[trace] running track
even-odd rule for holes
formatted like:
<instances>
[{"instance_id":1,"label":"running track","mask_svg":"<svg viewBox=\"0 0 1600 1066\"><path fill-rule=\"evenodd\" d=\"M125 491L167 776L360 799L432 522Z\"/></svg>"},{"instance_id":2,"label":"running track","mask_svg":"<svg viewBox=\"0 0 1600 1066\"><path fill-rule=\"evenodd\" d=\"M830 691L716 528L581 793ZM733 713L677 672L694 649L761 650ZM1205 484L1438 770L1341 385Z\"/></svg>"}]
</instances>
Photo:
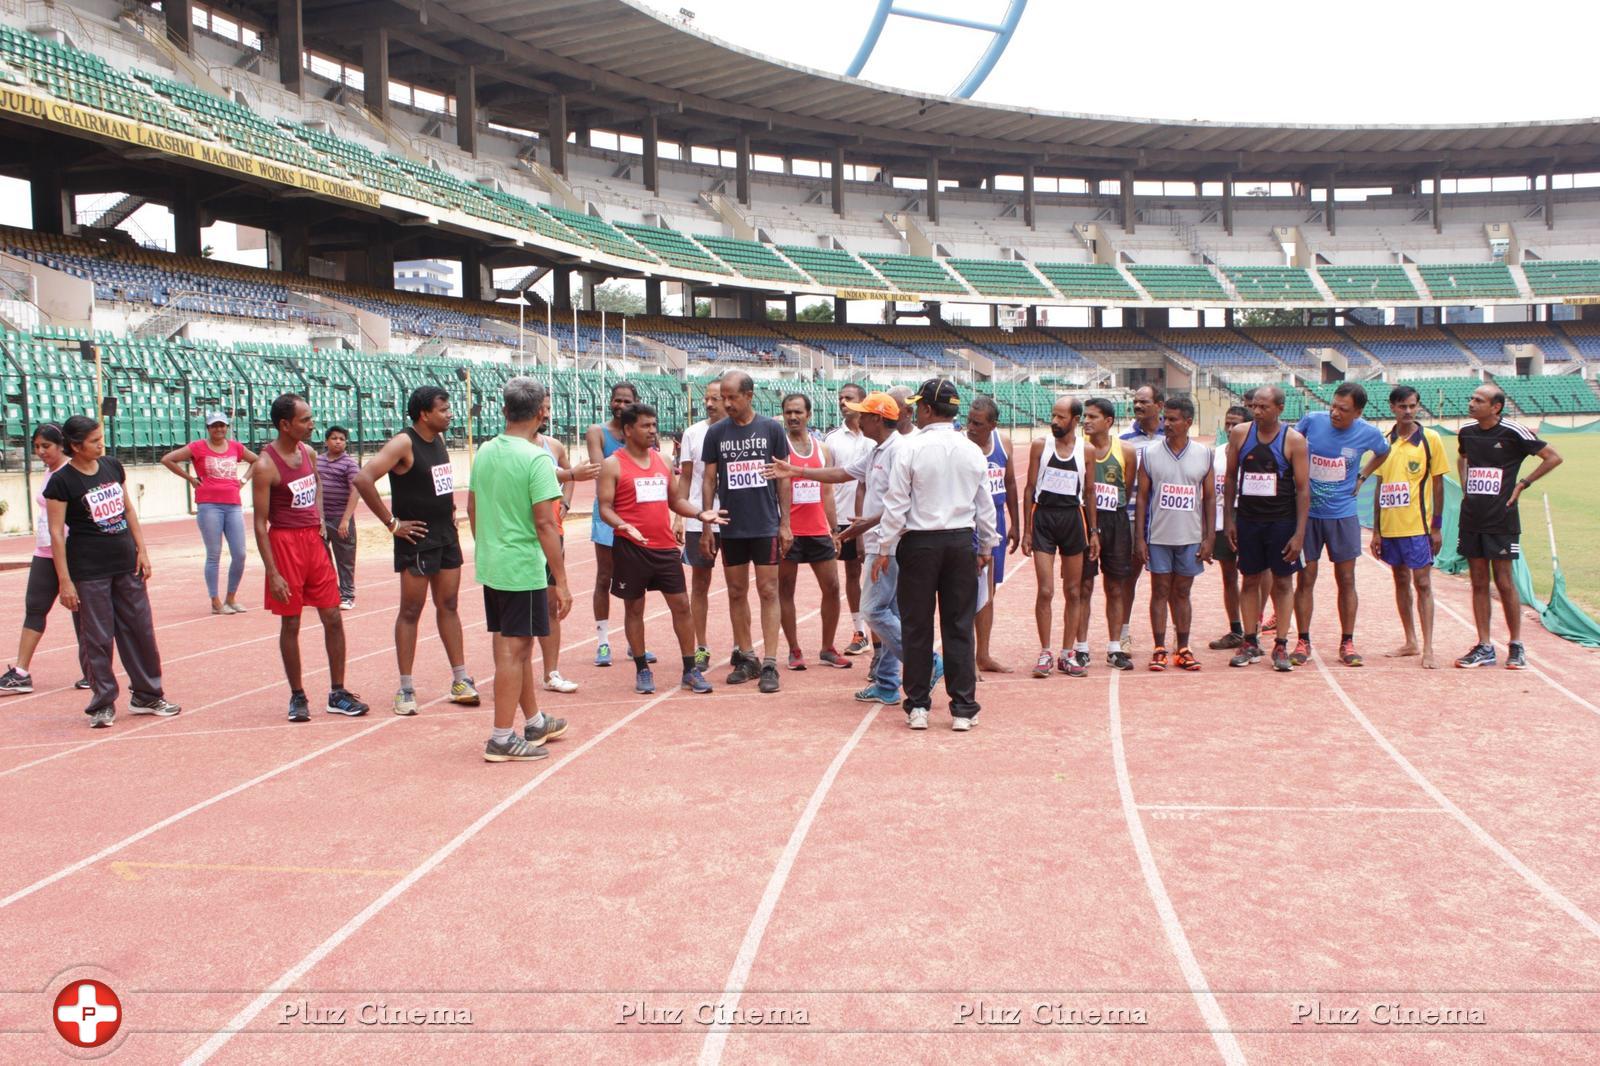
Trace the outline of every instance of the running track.
<instances>
[{"instance_id":1,"label":"running track","mask_svg":"<svg viewBox=\"0 0 1600 1066\"><path fill-rule=\"evenodd\" d=\"M634 695L630 669L594 670L586 522L568 529L577 602L564 630L564 670L584 691L544 702L574 725L542 764L489 766L479 759L489 711L435 704L411 721L389 715L395 582L378 551L363 554L358 611L347 615L351 687L375 705L370 717L286 724L273 621L258 609L260 569L252 560L240 618L212 618L200 590L198 541L189 523L152 526L155 607L171 696L187 709L172 721L123 717L106 733L84 728L69 629L58 610L33 666L40 694L0 702L0 854L0 1062L40 1062L67 1048L49 1025L49 999L73 975L99 975L120 992L126 1018L113 1062L883 1061L1505 1061L1591 1058L1600 1003L1600 885L1592 828L1600 822L1600 659L1526 626L1534 672L1425 671L1381 656L1397 633L1386 572L1361 564L1363 670L1311 665L1289 676L1226 669L1223 654L1203 651L1201 675L1109 674L1097 615L1090 679L986 679L979 728L952 735L940 699L928 733L907 732L900 711L852 702L864 670L786 673L778 696L722 686L710 697ZM1014 556L995 643L1021 671L1034 655L1031 568ZM1442 579L1438 651L1447 661L1471 643L1465 581ZM471 1026L360 1025L361 1004L470 1010ZM1482 1025L1375 1024L1374 1007L1477 1009ZM462 594L470 661L486 691L491 660L475 586ZM426 615L416 672L424 700L443 695L448 671ZM1221 613L1214 573L1197 584L1197 643L1216 634ZM807 1013L802 1025L704 1024L758 1009ZM25 571L0 572L0 613L20 618ZM653 599L650 641L671 671L669 622ZM1331 586L1318 601L1320 647L1336 643ZM311 623L301 633L309 674L326 663ZM310 1026L289 1012L301 1002L345 1022ZM729 634L719 605L711 641L725 663ZM1138 1023L1087 1025L1081 1013L1098 1008ZM1357 1008L1359 1025L1313 1024L1346 1008ZM1134 632L1149 649L1141 599ZM814 660L815 614L802 624Z\"/></svg>"}]
</instances>

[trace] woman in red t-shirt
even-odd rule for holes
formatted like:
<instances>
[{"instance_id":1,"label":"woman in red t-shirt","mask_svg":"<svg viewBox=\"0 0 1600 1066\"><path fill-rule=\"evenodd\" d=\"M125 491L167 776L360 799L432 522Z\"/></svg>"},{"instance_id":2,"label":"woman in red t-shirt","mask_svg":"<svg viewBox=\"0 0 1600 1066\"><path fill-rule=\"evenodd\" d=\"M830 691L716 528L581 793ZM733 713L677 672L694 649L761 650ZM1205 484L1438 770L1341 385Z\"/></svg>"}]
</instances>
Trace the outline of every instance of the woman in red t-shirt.
<instances>
[{"instance_id":1,"label":"woman in red t-shirt","mask_svg":"<svg viewBox=\"0 0 1600 1066\"><path fill-rule=\"evenodd\" d=\"M246 544L240 492L240 487L258 456L229 436L229 418L219 409L206 414L208 437L169 452L161 461L166 468L193 486L197 508L197 521L206 550L204 574L213 614L241 614L247 609L235 600L244 571ZM218 580L223 537L228 543L230 558L226 599L219 596ZM191 465L193 474L183 469L183 463Z\"/></svg>"}]
</instances>

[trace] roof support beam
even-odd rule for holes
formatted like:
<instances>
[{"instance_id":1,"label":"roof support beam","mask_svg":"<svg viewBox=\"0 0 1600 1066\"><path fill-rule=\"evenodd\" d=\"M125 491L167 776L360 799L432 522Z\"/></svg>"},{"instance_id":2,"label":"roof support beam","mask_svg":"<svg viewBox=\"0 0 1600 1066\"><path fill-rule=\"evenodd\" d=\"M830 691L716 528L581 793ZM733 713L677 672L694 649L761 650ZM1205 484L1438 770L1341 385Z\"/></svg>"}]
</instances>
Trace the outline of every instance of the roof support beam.
<instances>
[{"instance_id":1,"label":"roof support beam","mask_svg":"<svg viewBox=\"0 0 1600 1066\"><path fill-rule=\"evenodd\" d=\"M1135 234L1136 226L1133 199L1134 173L1132 169L1123 169L1119 183L1122 221L1124 233Z\"/></svg>"},{"instance_id":2,"label":"roof support beam","mask_svg":"<svg viewBox=\"0 0 1600 1066\"><path fill-rule=\"evenodd\" d=\"M1553 169L1547 169L1544 178L1545 183L1544 190L1544 215L1547 229L1553 229L1555 218L1553 188Z\"/></svg>"},{"instance_id":3,"label":"roof support beam","mask_svg":"<svg viewBox=\"0 0 1600 1066\"><path fill-rule=\"evenodd\" d=\"M1031 229L1036 229L1036 182L1035 167L1033 161L1028 161L1023 168L1023 214L1025 224Z\"/></svg>"},{"instance_id":4,"label":"roof support beam","mask_svg":"<svg viewBox=\"0 0 1600 1066\"><path fill-rule=\"evenodd\" d=\"M751 205L751 151L750 136L747 130L740 129L737 135L736 146L736 187L737 199L740 204L747 206Z\"/></svg>"},{"instance_id":5,"label":"roof support beam","mask_svg":"<svg viewBox=\"0 0 1600 1066\"><path fill-rule=\"evenodd\" d=\"M1223 185L1222 218L1226 235L1233 236L1234 232L1233 214L1234 210L1234 174L1230 172L1225 172L1222 179Z\"/></svg>"},{"instance_id":6,"label":"roof support beam","mask_svg":"<svg viewBox=\"0 0 1600 1066\"><path fill-rule=\"evenodd\" d=\"M367 110L381 122L387 122L389 115L388 85L389 81L389 49L388 30L381 26L368 32L362 39L362 62L365 105Z\"/></svg>"},{"instance_id":7,"label":"roof support beam","mask_svg":"<svg viewBox=\"0 0 1600 1066\"><path fill-rule=\"evenodd\" d=\"M1331 168L1326 172L1325 189L1325 219L1327 231L1331 235L1336 235L1336 172Z\"/></svg>"},{"instance_id":8,"label":"roof support beam","mask_svg":"<svg viewBox=\"0 0 1600 1066\"><path fill-rule=\"evenodd\" d=\"M567 176L567 157L566 152L568 132L567 109L567 100L565 95L561 93L550 94L547 106L547 125L549 145L549 158L548 163L552 170L564 178Z\"/></svg>"},{"instance_id":9,"label":"roof support beam","mask_svg":"<svg viewBox=\"0 0 1600 1066\"><path fill-rule=\"evenodd\" d=\"M939 160L937 156L930 156L927 161L927 183L926 212L928 220L935 225L939 223Z\"/></svg>"},{"instance_id":10,"label":"roof support beam","mask_svg":"<svg viewBox=\"0 0 1600 1066\"><path fill-rule=\"evenodd\" d=\"M832 210L836 215L841 216L845 215L844 187L844 150L842 145L835 144L832 151L830 167L831 171L831 196Z\"/></svg>"},{"instance_id":11,"label":"roof support beam","mask_svg":"<svg viewBox=\"0 0 1600 1066\"><path fill-rule=\"evenodd\" d=\"M1433 173L1432 182L1432 211L1433 223L1436 233L1442 233L1442 168L1436 168Z\"/></svg>"},{"instance_id":12,"label":"roof support beam","mask_svg":"<svg viewBox=\"0 0 1600 1066\"><path fill-rule=\"evenodd\" d=\"M659 173L659 125L657 115L652 112L645 116L642 129L643 183L646 190L659 195L660 190Z\"/></svg>"},{"instance_id":13,"label":"roof support beam","mask_svg":"<svg viewBox=\"0 0 1600 1066\"><path fill-rule=\"evenodd\" d=\"M303 63L304 41L303 12L301 0L278 0L277 17L277 30L279 49L279 75L281 84L291 92L298 94L303 93Z\"/></svg>"},{"instance_id":14,"label":"roof support beam","mask_svg":"<svg viewBox=\"0 0 1600 1066\"><path fill-rule=\"evenodd\" d=\"M478 147L477 68L469 63L461 69L457 77L455 90L456 104L457 145L464 151L476 156Z\"/></svg>"}]
</instances>

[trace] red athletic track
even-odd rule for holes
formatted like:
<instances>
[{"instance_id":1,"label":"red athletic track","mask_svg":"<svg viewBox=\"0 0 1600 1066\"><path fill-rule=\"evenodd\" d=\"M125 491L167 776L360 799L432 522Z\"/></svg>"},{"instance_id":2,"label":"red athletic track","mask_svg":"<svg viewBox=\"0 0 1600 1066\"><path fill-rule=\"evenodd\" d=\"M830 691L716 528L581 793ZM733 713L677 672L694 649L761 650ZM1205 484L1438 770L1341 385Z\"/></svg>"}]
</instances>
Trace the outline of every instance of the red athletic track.
<instances>
[{"instance_id":1,"label":"red athletic track","mask_svg":"<svg viewBox=\"0 0 1600 1066\"><path fill-rule=\"evenodd\" d=\"M86 729L66 618L58 609L33 667L42 694L0 702L0 855L0 1062L42 1062L66 1048L49 1024L49 1001L70 975L96 973L120 992L127 1019L112 1061L318 1062L681 1061L1429 1061L1590 1060L1600 1038L1600 865L1593 844L1600 774L1600 660L1526 624L1532 671L1428 671L1381 656L1398 635L1387 573L1370 559L1359 567L1366 669L1228 670L1224 654L1201 650L1204 672L1109 676L1097 611L1091 678L1033 681L1032 564L1012 556L995 645L1020 673L982 682L980 726L952 735L941 695L928 733L909 733L900 711L852 702L865 670L785 672L778 696L719 686L711 698L676 692L670 629L659 599L649 605L662 694L635 696L629 667L594 670L587 524L568 531L578 601L566 624L564 669L584 690L543 704L574 723L542 764L489 766L480 759L490 711L435 704L411 721L391 716L394 579L384 552L363 553L358 611L348 615L352 686L375 706L368 718L288 725L272 619L260 610L260 568L252 559L240 618L207 613L192 523L150 526L158 573L152 588L170 695L187 709L172 721L123 717L105 733ZM471 1010L471 1027L366 1026L354 1021L360 1004ZM1472 643L1465 581L1440 579L1439 654L1446 662ZM1482 1026L1373 1025L1372 1006L1478 1008ZM807 1026L701 1025L697 1005L807 1010ZM1146 1011L1145 1025L1036 1025L1033 1005ZM475 585L461 596L471 665L487 693L491 660ZM424 700L442 696L448 673L427 614L416 673ZM1197 645L1222 628L1216 575L1197 584ZM344 1025L279 1024L299 1001L350 1012ZM326 682L319 633L308 621L302 636L310 692ZM24 571L0 572L0 618L20 618ZM1337 640L1331 580L1319 598L1319 645L1326 656ZM685 1007L683 1024L617 1024L639 1002L656 1016ZM1361 1025L1294 1024L1297 1005L1331 1018L1355 1006ZM718 581L711 641L724 664L730 637ZM1021 1007L1021 1025L956 1023L962 1004L993 1022ZM1139 651L1150 648L1142 597L1134 621ZM814 663L817 620L802 623ZM803 615L817 598L802 579Z\"/></svg>"}]
</instances>

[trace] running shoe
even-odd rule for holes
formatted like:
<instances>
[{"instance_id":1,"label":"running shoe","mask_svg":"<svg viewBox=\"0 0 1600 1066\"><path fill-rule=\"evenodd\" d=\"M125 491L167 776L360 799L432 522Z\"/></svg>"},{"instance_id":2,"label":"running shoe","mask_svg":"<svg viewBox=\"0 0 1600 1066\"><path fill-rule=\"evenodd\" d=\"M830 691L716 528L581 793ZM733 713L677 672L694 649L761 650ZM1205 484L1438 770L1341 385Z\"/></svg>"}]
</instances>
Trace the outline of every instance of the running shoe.
<instances>
[{"instance_id":1,"label":"running shoe","mask_svg":"<svg viewBox=\"0 0 1600 1066\"><path fill-rule=\"evenodd\" d=\"M181 713L181 707L161 697L155 697L143 703L136 699L130 700L130 713L134 715L151 715L161 717L171 717Z\"/></svg>"},{"instance_id":2,"label":"running shoe","mask_svg":"<svg viewBox=\"0 0 1600 1066\"><path fill-rule=\"evenodd\" d=\"M768 694L778 692L780 688L779 676L775 665L765 664L760 667L758 688L760 692Z\"/></svg>"},{"instance_id":3,"label":"running shoe","mask_svg":"<svg viewBox=\"0 0 1600 1066\"><path fill-rule=\"evenodd\" d=\"M352 598L341 599L339 610L344 611L353 611L356 605L355 600Z\"/></svg>"},{"instance_id":4,"label":"running shoe","mask_svg":"<svg viewBox=\"0 0 1600 1066\"><path fill-rule=\"evenodd\" d=\"M1467 654L1457 659L1456 664L1457 668L1470 669L1486 666L1492 667L1496 665L1496 653L1492 644L1477 644Z\"/></svg>"},{"instance_id":5,"label":"running shoe","mask_svg":"<svg viewBox=\"0 0 1600 1066\"><path fill-rule=\"evenodd\" d=\"M1061 661L1065 666L1064 672L1068 677L1082 678L1087 676L1087 656L1080 653L1062 657Z\"/></svg>"},{"instance_id":6,"label":"running shoe","mask_svg":"<svg viewBox=\"0 0 1600 1066\"><path fill-rule=\"evenodd\" d=\"M929 723L929 710L921 708L916 708L907 712L907 723L909 728L913 730L927 730Z\"/></svg>"},{"instance_id":7,"label":"running shoe","mask_svg":"<svg viewBox=\"0 0 1600 1066\"><path fill-rule=\"evenodd\" d=\"M1294 665L1293 658L1289 653L1286 643L1275 641L1272 653L1271 659L1274 670L1280 672L1292 672Z\"/></svg>"},{"instance_id":8,"label":"running shoe","mask_svg":"<svg viewBox=\"0 0 1600 1066\"><path fill-rule=\"evenodd\" d=\"M527 761L538 760L548 757L549 753L545 747L530 744L524 739L513 734L501 742L497 742L491 737L485 748L483 758L488 762Z\"/></svg>"},{"instance_id":9,"label":"running shoe","mask_svg":"<svg viewBox=\"0 0 1600 1066\"><path fill-rule=\"evenodd\" d=\"M1178 648L1174 662L1179 669L1191 672L1196 672L1202 669L1201 663L1197 659L1189 647Z\"/></svg>"},{"instance_id":10,"label":"running shoe","mask_svg":"<svg viewBox=\"0 0 1600 1066\"><path fill-rule=\"evenodd\" d=\"M309 703L307 698L302 694L300 695L292 695L289 703L288 716L288 721L298 723L310 721Z\"/></svg>"},{"instance_id":11,"label":"running shoe","mask_svg":"<svg viewBox=\"0 0 1600 1066\"><path fill-rule=\"evenodd\" d=\"M1075 657L1078 664L1086 670L1091 664L1091 658L1089 650L1086 648L1075 651Z\"/></svg>"},{"instance_id":12,"label":"running shoe","mask_svg":"<svg viewBox=\"0 0 1600 1066\"><path fill-rule=\"evenodd\" d=\"M1163 645L1157 645L1153 650L1148 666L1149 670L1153 672L1161 672L1166 670L1168 663L1168 651Z\"/></svg>"},{"instance_id":13,"label":"running shoe","mask_svg":"<svg viewBox=\"0 0 1600 1066\"><path fill-rule=\"evenodd\" d=\"M819 661L824 665L840 669L853 669L853 664L834 648L830 647L822 651L819 656Z\"/></svg>"},{"instance_id":14,"label":"running shoe","mask_svg":"<svg viewBox=\"0 0 1600 1066\"><path fill-rule=\"evenodd\" d=\"M701 645L696 648L694 655L695 669L702 671L708 669L711 659L711 654L709 649L705 645Z\"/></svg>"},{"instance_id":15,"label":"running shoe","mask_svg":"<svg viewBox=\"0 0 1600 1066\"><path fill-rule=\"evenodd\" d=\"M636 672L635 692L641 694L654 694L655 688L652 671L647 667Z\"/></svg>"},{"instance_id":16,"label":"running shoe","mask_svg":"<svg viewBox=\"0 0 1600 1066\"><path fill-rule=\"evenodd\" d=\"M544 690L565 694L572 694L579 690L579 683L564 678L558 671L552 671L546 677L543 684Z\"/></svg>"},{"instance_id":17,"label":"running shoe","mask_svg":"<svg viewBox=\"0 0 1600 1066\"><path fill-rule=\"evenodd\" d=\"M33 692L33 687L30 675L24 675L18 672L12 665L0 678L0 695L24 694Z\"/></svg>"},{"instance_id":18,"label":"running shoe","mask_svg":"<svg viewBox=\"0 0 1600 1066\"><path fill-rule=\"evenodd\" d=\"M89 690L91 685L88 679L84 677L75 682L73 688L79 690Z\"/></svg>"},{"instance_id":19,"label":"running shoe","mask_svg":"<svg viewBox=\"0 0 1600 1066\"><path fill-rule=\"evenodd\" d=\"M104 708L89 715L89 724L91 728L103 728L111 726L115 719L115 708Z\"/></svg>"},{"instance_id":20,"label":"running shoe","mask_svg":"<svg viewBox=\"0 0 1600 1066\"><path fill-rule=\"evenodd\" d=\"M958 717L952 717L951 727L952 731L969 731L975 726L975 717Z\"/></svg>"},{"instance_id":21,"label":"running shoe","mask_svg":"<svg viewBox=\"0 0 1600 1066\"><path fill-rule=\"evenodd\" d=\"M419 710L414 691L406 689L399 689L395 694L393 704L393 712L400 716L415 716Z\"/></svg>"},{"instance_id":22,"label":"running shoe","mask_svg":"<svg viewBox=\"0 0 1600 1066\"><path fill-rule=\"evenodd\" d=\"M1311 656L1311 646L1309 641L1305 639L1297 639L1289 658L1292 665L1299 666L1305 665Z\"/></svg>"},{"instance_id":23,"label":"running shoe","mask_svg":"<svg viewBox=\"0 0 1600 1066\"><path fill-rule=\"evenodd\" d=\"M1505 668L1509 670L1523 670L1527 668L1527 662L1524 648L1522 642L1510 642L1508 646L1508 655Z\"/></svg>"},{"instance_id":24,"label":"running shoe","mask_svg":"<svg viewBox=\"0 0 1600 1066\"><path fill-rule=\"evenodd\" d=\"M1276 629L1276 617L1275 606L1269 602L1264 609L1261 625L1258 630L1263 632Z\"/></svg>"},{"instance_id":25,"label":"running shoe","mask_svg":"<svg viewBox=\"0 0 1600 1066\"><path fill-rule=\"evenodd\" d=\"M1356 651L1353 641L1342 641L1339 650L1340 661L1348 667L1360 667L1364 665L1364 658Z\"/></svg>"},{"instance_id":26,"label":"running shoe","mask_svg":"<svg viewBox=\"0 0 1600 1066\"><path fill-rule=\"evenodd\" d=\"M1070 665L1075 661L1075 654L1072 649L1067 648L1063 648L1056 658L1056 671L1063 675L1068 674Z\"/></svg>"},{"instance_id":27,"label":"running shoe","mask_svg":"<svg viewBox=\"0 0 1600 1066\"><path fill-rule=\"evenodd\" d=\"M529 743L541 745L550 740L557 739L564 735L568 727L568 721L563 718L558 718L546 714L543 718L543 726L536 726L531 722L526 723L523 732L524 739Z\"/></svg>"},{"instance_id":28,"label":"running shoe","mask_svg":"<svg viewBox=\"0 0 1600 1066\"><path fill-rule=\"evenodd\" d=\"M787 668L793 671L803 671L807 669L807 665L804 658L803 652L799 649L791 649L788 655L787 664Z\"/></svg>"},{"instance_id":29,"label":"running shoe","mask_svg":"<svg viewBox=\"0 0 1600 1066\"><path fill-rule=\"evenodd\" d=\"M1041 650L1033 671L1033 678L1049 678L1054 671L1055 665L1053 654L1048 650Z\"/></svg>"},{"instance_id":30,"label":"running shoe","mask_svg":"<svg viewBox=\"0 0 1600 1066\"><path fill-rule=\"evenodd\" d=\"M475 687L475 683L472 678L468 677L452 683L449 700L453 703L468 706L480 706L481 698Z\"/></svg>"},{"instance_id":31,"label":"running shoe","mask_svg":"<svg viewBox=\"0 0 1600 1066\"><path fill-rule=\"evenodd\" d=\"M683 673L681 680L681 688L697 694L705 694L713 691L713 687L706 679L700 669L697 667Z\"/></svg>"},{"instance_id":32,"label":"running shoe","mask_svg":"<svg viewBox=\"0 0 1600 1066\"><path fill-rule=\"evenodd\" d=\"M1242 634L1231 631L1223 636L1209 642L1209 649L1214 650L1230 650L1242 647L1245 643L1245 639Z\"/></svg>"},{"instance_id":33,"label":"running shoe","mask_svg":"<svg viewBox=\"0 0 1600 1066\"><path fill-rule=\"evenodd\" d=\"M367 714L370 708L354 694L343 688L331 690L328 697L327 712L351 717L357 717Z\"/></svg>"},{"instance_id":34,"label":"running shoe","mask_svg":"<svg viewBox=\"0 0 1600 1066\"><path fill-rule=\"evenodd\" d=\"M1119 650L1107 653L1107 664L1118 670L1130 671L1134 669L1134 664L1130 656L1125 651Z\"/></svg>"},{"instance_id":35,"label":"running shoe","mask_svg":"<svg viewBox=\"0 0 1600 1066\"><path fill-rule=\"evenodd\" d=\"M1259 661L1264 657L1264 653L1258 642L1246 641L1229 661L1230 667L1246 667Z\"/></svg>"},{"instance_id":36,"label":"running shoe","mask_svg":"<svg viewBox=\"0 0 1600 1066\"><path fill-rule=\"evenodd\" d=\"M741 684L757 679L760 675L760 661L753 658L745 656L743 652L735 650L736 661L732 671L728 676L725 683L731 685Z\"/></svg>"},{"instance_id":37,"label":"running shoe","mask_svg":"<svg viewBox=\"0 0 1600 1066\"><path fill-rule=\"evenodd\" d=\"M858 630L853 633L852 639L843 653L849 656L857 656L867 651L870 645L865 632Z\"/></svg>"},{"instance_id":38,"label":"running shoe","mask_svg":"<svg viewBox=\"0 0 1600 1066\"><path fill-rule=\"evenodd\" d=\"M854 698L857 702L869 703L874 702L892 706L900 703L900 696L899 689L873 684L855 693Z\"/></svg>"},{"instance_id":39,"label":"running shoe","mask_svg":"<svg viewBox=\"0 0 1600 1066\"><path fill-rule=\"evenodd\" d=\"M608 641L598 645L594 661L595 667L609 667L612 665L611 654L611 649Z\"/></svg>"}]
</instances>

